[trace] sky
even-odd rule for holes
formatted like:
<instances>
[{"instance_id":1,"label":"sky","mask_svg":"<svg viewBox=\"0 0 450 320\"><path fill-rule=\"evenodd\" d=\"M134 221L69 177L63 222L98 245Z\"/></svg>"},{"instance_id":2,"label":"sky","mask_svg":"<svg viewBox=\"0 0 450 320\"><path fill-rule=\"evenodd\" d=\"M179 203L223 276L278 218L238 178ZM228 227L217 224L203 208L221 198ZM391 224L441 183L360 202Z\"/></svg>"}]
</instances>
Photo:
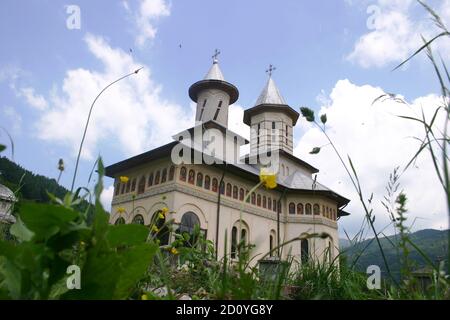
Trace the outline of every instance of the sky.
<instances>
[{"instance_id":1,"label":"sky","mask_svg":"<svg viewBox=\"0 0 450 320\"><path fill-rule=\"evenodd\" d=\"M422 111L430 118L442 100L439 96L439 85L432 68L423 54L396 71L391 70L421 46L421 35L429 39L438 32L424 9L414 0L362 0L280 1L258 0L239 1L173 0L108 0L59 2L48 0L2 0L0 4L0 126L8 131L14 139L15 153L3 153L33 172L56 178L58 159L63 158L67 166L60 183L70 188L77 153L88 111L93 99L106 84L141 67L145 68L108 89L96 103L81 157L77 186L87 186L89 174L98 155L108 165L171 141L172 135L194 125L194 106L187 93L189 86L204 77L211 64L211 56L216 48L220 49L219 61L226 80L238 86L240 99L230 107L229 127L244 136L249 137L249 128L242 123L243 110L252 107L267 80L266 69L270 63L276 67L273 77L286 101L295 109L305 106L328 116L327 131L342 154L351 156L362 183L365 198L374 194L372 203L379 230L389 225L388 215L381 205L390 173L398 166L404 168L419 146L415 137L423 136L423 128L415 122L399 119L398 115L420 115ZM346 209L353 215L340 219L340 233L354 234L359 230L364 214L356 193L331 147L327 146L317 155L308 154L312 147L327 145L320 131L301 119L294 130L295 155L319 168L318 181L352 200ZM424 153L400 179L401 188L408 195L409 222L414 230L426 228L446 229L447 223L444 193L438 183L429 155ZM450 0L428 2L441 15L443 20L450 27ZM386 101L372 105L373 100L384 93L395 93L403 97L407 105ZM432 47L446 62L450 56L449 39L443 39ZM112 196L112 179L106 178L102 200L109 209ZM0 143L9 145L6 134L0 130ZM437 122L443 125L445 119L439 115Z\"/></svg>"}]
</instances>

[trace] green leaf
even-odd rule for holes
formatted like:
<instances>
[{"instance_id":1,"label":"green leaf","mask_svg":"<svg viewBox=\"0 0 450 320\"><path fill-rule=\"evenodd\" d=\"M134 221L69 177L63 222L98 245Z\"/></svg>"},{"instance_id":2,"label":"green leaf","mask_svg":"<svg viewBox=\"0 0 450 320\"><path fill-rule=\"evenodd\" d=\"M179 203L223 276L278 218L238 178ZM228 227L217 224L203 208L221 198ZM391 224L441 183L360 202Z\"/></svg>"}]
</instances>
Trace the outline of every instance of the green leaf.
<instances>
[{"instance_id":1,"label":"green leaf","mask_svg":"<svg viewBox=\"0 0 450 320\"><path fill-rule=\"evenodd\" d=\"M106 239L111 247L116 247L126 245L136 245L145 242L149 234L149 230L144 226L136 224L127 224L123 225L115 225L109 227L106 235Z\"/></svg>"},{"instance_id":2,"label":"green leaf","mask_svg":"<svg viewBox=\"0 0 450 320\"><path fill-rule=\"evenodd\" d=\"M306 107L301 107L300 110L303 117L305 117L308 122L314 122L315 120L314 111Z\"/></svg>"},{"instance_id":3,"label":"green leaf","mask_svg":"<svg viewBox=\"0 0 450 320\"><path fill-rule=\"evenodd\" d=\"M326 124L327 120L327 116L328 115L325 114L321 115L320 119L323 124Z\"/></svg>"},{"instance_id":4,"label":"green leaf","mask_svg":"<svg viewBox=\"0 0 450 320\"><path fill-rule=\"evenodd\" d=\"M4 151L6 148L6 146L1 144L0 145L0 152Z\"/></svg>"},{"instance_id":5,"label":"green leaf","mask_svg":"<svg viewBox=\"0 0 450 320\"><path fill-rule=\"evenodd\" d=\"M20 217L18 217L16 223L13 224L10 229L10 233L21 241L27 241L31 240L34 234L34 233L27 228L23 222Z\"/></svg>"},{"instance_id":6,"label":"green leaf","mask_svg":"<svg viewBox=\"0 0 450 320\"><path fill-rule=\"evenodd\" d=\"M319 147L314 147L310 152L310 154L318 154L321 150L321 148Z\"/></svg>"}]
</instances>

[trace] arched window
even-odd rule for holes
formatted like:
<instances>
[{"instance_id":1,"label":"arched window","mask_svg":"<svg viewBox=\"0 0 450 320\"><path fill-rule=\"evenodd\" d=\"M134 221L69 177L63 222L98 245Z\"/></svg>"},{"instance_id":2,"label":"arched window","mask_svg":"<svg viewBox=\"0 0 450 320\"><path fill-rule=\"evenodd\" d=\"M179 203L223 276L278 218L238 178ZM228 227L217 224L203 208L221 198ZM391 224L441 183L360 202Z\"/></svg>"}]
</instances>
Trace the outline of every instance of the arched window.
<instances>
[{"instance_id":1,"label":"arched window","mask_svg":"<svg viewBox=\"0 0 450 320\"><path fill-rule=\"evenodd\" d=\"M332 218L330 216L329 207L326 207L326 217L328 218Z\"/></svg>"},{"instance_id":2,"label":"arched window","mask_svg":"<svg viewBox=\"0 0 450 320\"><path fill-rule=\"evenodd\" d=\"M205 177L204 188L208 190L210 189L210 185L211 181L209 176L207 174Z\"/></svg>"},{"instance_id":3,"label":"arched window","mask_svg":"<svg viewBox=\"0 0 450 320\"><path fill-rule=\"evenodd\" d=\"M263 196L262 201L262 207L265 208L267 207L267 200L266 196Z\"/></svg>"},{"instance_id":4,"label":"arched window","mask_svg":"<svg viewBox=\"0 0 450 320\"><path fill-rule=\"evenodd\" d=\"M320 206L318 204L314 204L313 209L314 215L320 215Z\"/></svg>"},{"instance_id":5,"label":"arched window","mask_svg":"<svg viewBox=\"0 0 450 320\"><path fill-rule=\"evenodd\" d=\"M233 199L238 199L238 188L237 186L233 186Z\"/></svg>"},{"instance_id":6,"label":"arched window","mask_svg":"<svg viewBox=\"0 0 450 320\"><path fill-rule=\"evenodd\" d=\"M240 220L235 223L232 229L231 236L231 257L232 259L236 258L236 257L239 252L241 247L249 244L249 233L248 226L244 221ZM239 235L239 231L240 229L240 233Z\"/></svg>"},{"instance_id":7,"label":"arched window","mask_svg":"<svg viewBox=\"0 0 450 320\"><path fill-rule=\"evenodd\" d=\"M256 204L256 194L253 192L251 195L251 204L254 205Z\"/></svg>"},{"instance_id":8,"label":"arched window","mask_svg":"<svg viewBox=\"0 0 450 320\"><path fill-rule=\"evenodd\" d=\"M218 180L215 178L213 178L212 183L212 190L213 192L217 192L218 190Z\"/></svg>"},{"instance_id":9,"label":"arched window","mask_svg":"<svg viewBox=\"0 0 450 320\"><path fill-rule=\"evenodd\" d=\"M151 235L155 239L159 240L159 245L167 245L169 242L170 231L168 227L165 223L166 221L165 216L161 214L162 212L160 209L153 214L151 222L151 227L155 226L157 229L157 231L152 228Z\"/></svg>"},{"instance_id":10,"label":"arched window","mask_svg":"<svg viewBox=\"0 0 450 320\"><path fill-rule=\"evenodd\" d=\"M326 216L325 211L325 205L322 205L322 216L326 217L324 216Z\"/></svg>"},{"instance_id":11,"label":"arched window","mask_svg":"<svg viewBox=\"0 0 450 320\"><path fill-rule=\"evenodd\" d=\"M236 226L235 225L232 229L231 238L231 257L232 259L236 258L237 252L237 235L238 231Z\"/></svg>"},{"instance_id":12,"label":"arched window","mask_svg":"<svg viewBox=\"0 0 450 320\"><path fill-rule=\"evenodd\" d=\"M186 180L187 171L185 167L181 167L180 172L180 180L185 182Z\"/></svg>"},{"instance_id":13,"label":"arched window","mask_svg":"<svg viewBox=\"0 0 450 320\"><path fill-rule=\"evenodd\" d=\"M332 264L334 256L333 251L334 247L333 246L333 242L331 241L329 241L328 248L328 255L329 263Z\"/></svg>"},{"instance_id":14,"label":"arched window","mask_svg":"<svg viewBox=\"0 0 450 320\"><path fill-rule=\"evenodd\" d=\"M220 194L224 195L225 193L225 184L223 180L220 184Z\"/></svg>"},{"instance_id":15,"label":"arched window","mask_svg":"<svg viewBox=\"0 0 450 320\"><path fill-rule=\"evenodd\" d=\"M286 166L286 175L289 176L290 174L289 168L290 167Z\"/></svg>"},{"instance_id":16,"label":"arched window","mask_svg":"<svg viewBox=\"0 0 450 320\"><path fill-rule=\"evenodd\" d=\"M186 247L187 246L192 246L196 243L195 232L194 232L196 227L200 229L200 221L198 217L195 213L191 212L187 212L181 217L181 222L177 231L177 232L182 234L185 233L189 234L190 236L189 240L185 242Z\"/></svg>"},{"instance_id":17,"label":"arched window","mask_svg":"<svg viewBox=\"0 0 450 320\"><path fill-rule=\"evenodd\" d=\"M191 169L190 171L189 169L188 183L193 184L195 184L195 171Z\"/></svg>"},{"instance_id":18,"label":"arched window","mask_svg":"<svg viewBox=\"0 0 450 320\"><path fill-rule=\"evenodd\" d=\"M145 189L145 184L146 180L145 176L142 176L139 181L138 187L137 194L141 194L144 193Z\"/></svg>"},{"instance_id":19,"label":"arched window","mask_svg":"<svg viewBox=\"0 0 450 320\"><path fill-rule=\"evenodd\" d=\"M305 214L307 215L311 215L312 213L312 209L311 204L307 203L305 206Z\"/></svg>"},{"instance_id":20,"label":"arched window","mask_svg":"<svg viewBox=\"0 0 450 320\"><path fill-rule=\"evenodd\" d=\"M174 179L175 170L175 166L172 165L169 169L169 171L168 180L171 181Z\"/></svg>"},{"instance_id":21,"label":"arched window","mask_svg":"<svg viewBox=\"0 0 450 320\"><path fill-rule=\"evenodd\" d=\"M119 217L115 222L114 224L117 225L125 224L125 219L123 217Z\"/></svg>"},{"instance_id":22,"label":"arched window","mask_svg":"<svg viewBox=\"0 0 450 320\"><path fill-rule=\"evenodd\" d=\"M154 184L157 185L160 183L160 171L158 170L155 175L155 179Z\"/></svg>"},{"instance_id":23,"label":"arched window","mask_svg":"<svg viewBox=\"0 0 450 320\"><path fill-rule=\"evenodd\" d=\"M299 215L303 215L304 213L304 208L302 203L298 203L297 206L297 214Z\"/></svg>"},{"instance_id":24,"label":"arched window","mask_svg":"<svg viewBox=\"0 0 450 320\"><path fill-rule=\"evenodd\" d=\"M290 214L294 215L296 210L295 205L292 201L289 205L289 214Z\"/></svg>"},{"instance_id":25,"label":"arched window","mask_svg":"<svg viewBox=\"0 0 450 320\"><path fill-rule=\"evenodd\" d=\"M148 187L151 187L153 185L153 181L154 177L153 173L154 172L150 173L148 180Z\"/></svg>"},{"instance_id":26,"label":"arched window","mask_svg":"<svg viewBox=\"0 0 450 320\"><path fill-rule=\"evenodd\" d=\"M261 196L259 193L257 196L257 206L259 206L260 208L261 204Z\"/></svg>"},{"instance_id":27,"label":"arched window","mask_svg":"<svg viewBox=\"0 0 450 320\"><path fill-rule=\"evenodd\" d=\"M144 225L144 219L142 215L139 214L135 216L132 221L133 224L139 224Z\"/></svg>"},{"instance_id":28,"label":"arched window","mask_svg":"<svg viewBox=\"0 0 450 320\"><path fill-rule=\"evenodd\" d=\"M281 213L282 213L282 208L281 201L278 201L278 212Z\"/></svg>"},{"instance_id":29,"label":"arched window","mask_svg":"<svg viewBox=\"0 0 450 320\"><path fill-rule=\"evenodd\" d=\"M134 192L136 189L136 178L133 178L132 181L131 188L131 192Z\"/></svg>"},{"instance_id":30,"label":"arched window","mask_svg":"<svg viewBox=\"0 0 450 320\"><path fill-rule=\"evenodd\" d=\"M196 184L198 187L202 187L203 185L203 174L199 172L197 174L197 180Z\"/></svg>"},{"instance_id":31,"label":"arched window","mask_svg":"<svg viewBox=\"0 0 450 320\"><path fill-rule=\"evenodd\" d=\"M277 203L276 199L273 199L273 211L276 212L277 212Z\"/></svg>"},{"instance_id":32,"label":"arched window","mask_svg":"<svg viewBox=\"0 0 450 320\"><path fill-rule=\"evenodd\" d=\"M243 201L245 196L245 192L243 188L242 187L239 191L239 200L242 201Z\"/></svg>"},{"instance_id":33,"label":"arched window","mask_svg":"<svg viewBox=\"0 0 450 320\"><path fill-rule=\"evenodd\" d=\"M274 250L275 246L277 242L276 238L276 234L275 230L271 230L270 232L269 243L269 254L271 257L276 256L276 250Z\"/></svg>"},{"instance_id":34,"label":"arched window","mask_svg":"<svg viewBox=\"0 0 450 320\"><path fill-rule=\"evenodd\" d=\"M305 240L301 240L301 260L302 264L304 264L308 263L309 259L309 244L307 239L303 239Z\"/></svg>"},{"instance_id":35,"label":"arched window","mask_svg":"<svg viewBox=\"0 0 450 320\"><path fill-rule=\"evenodd\" d=\"M162 170L161 183L165 183L167 179L167 169L165 168Z\"/></svg>"},{"instance_id":36,"label":"arched window","mask_svg":"<svg viewBox=\"0 0 450 320\"><path fill-rule=\"evenodd\" d=\"M227 183L226 190L226 196L231 197L232 187L230 183Z\"/></svg>"},{"instance_id":37,"label":"arched window","mask_svg":"<svg viewBox=\"0 0 450 320\"><path fill-rule=\"evenodd\" d=\"M272 210L272 201L271 197L268 197L268 210Z\"/></svg>"},{"instance_id":38,"label":"arched window","mask_svg":"<svg viewBox=\"0 0 450 320\"><path fill-rule=\"evenodd\" d=\"M121 193L122 194L126 193L125 192L126 184L122 184Z\"/></svg>"},{"instance_id":39,"label":"arched window","mask_svg":"<svg viewBox=\"0 0 450 320\"><path fill-rule=\"evenodd\" d=\"M115 186L115 196L119 195L120 189L120 185L121 187L120 183L117 183Z\"/></svg>"},{"instance_id":40,"label":"arched window","mask_svg":"<svg viewBox=\"0 0 450 320\"><path fill-rule=\"evenodd\" d=\"M126 192L129 193L131 188L131 182L129 179L128 182L126 184Z\"/></svg>"}]
</instances>

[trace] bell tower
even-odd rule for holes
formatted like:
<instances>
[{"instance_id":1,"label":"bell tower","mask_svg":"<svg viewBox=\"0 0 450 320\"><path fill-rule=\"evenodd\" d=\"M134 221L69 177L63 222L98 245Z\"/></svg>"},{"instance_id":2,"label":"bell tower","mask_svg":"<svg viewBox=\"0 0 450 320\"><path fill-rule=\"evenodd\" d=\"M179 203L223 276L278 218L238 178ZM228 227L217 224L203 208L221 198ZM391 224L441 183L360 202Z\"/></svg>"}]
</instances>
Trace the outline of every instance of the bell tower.
<instances>
[{"instance_id":1,"label":"bell tower","mask_svg":"<svg viewBox=\"0 0 450 320\"><path fill-rule=\"evenodd\" d=\"M212 56L213 64L203 80L201 80L193 84L189 89L189 95L192 100L197 103L196 114L196 122L202 122L215 121L227 129L228 121L228 111L229 105L235 103L239 96L238 89L232 84L226 81L220 69L217 58L220 53L216 48L214 55Z\"/></svg>"}]
</instances>

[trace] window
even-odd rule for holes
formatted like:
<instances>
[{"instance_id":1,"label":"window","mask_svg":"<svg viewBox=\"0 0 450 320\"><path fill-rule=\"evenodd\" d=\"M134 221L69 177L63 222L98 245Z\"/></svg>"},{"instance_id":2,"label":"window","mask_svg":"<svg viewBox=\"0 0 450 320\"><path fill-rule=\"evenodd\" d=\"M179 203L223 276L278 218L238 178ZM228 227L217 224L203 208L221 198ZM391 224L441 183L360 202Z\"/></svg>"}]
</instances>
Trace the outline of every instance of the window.
<instances>
[{"instance_id":1,"label":"window","mask_svg":"<svg viewBox=\"0 0 450 320\"><path fill-rule=\"evenodd\" d=\"M256 194L253 192L251 195L251 203L252 205L256 205Z\"/></svg>"},{"instance_id":2,"label":"window","mask_svg":"<svg viewBox=\"0 0 450 320\"><path fill-rule=\"evenodd\" d=\"M245 193L243 188L242 187L239 191L239 200L242 201L244 200Z\"/></svg>"},{"instance_id":3,"label":"window","mask_svg":"<svg viewBox=\"0 0 450 320\"><path fill-rule=\"evenodd\" d=\"M146 181L145 176L142 176L139 181L138 187L137 194L141 194L144 193L145 189L145 183Z\"/></svg>"},{"instance_id":4,"label":"window","mask_svg":"<svg viewBox=\"0 0 450 320\"><path fill-rule=\"evenodd\" d=\"M232 229L231 236L231 258L234 259L237 257L242 246L246 246L249 242L249 237L248 226L244 221L240 220L235 223L235 224ZM240 229L240 233L239 235L239 231Z\"/></svg>"},{"instance_id":5,"label":"window","mask_svg":"<svg viewBox=\"0 0 450 320\"><path fill-rule=\"evenodd\" d=\"M239 187L235 186L233 188L233 197L234 199L238 199L238 188Z\"/></svg>"},{"instance_id":6,"label":"window","mask_svg":"<svg viewBox=\"0 0 450 320\"><path fill-rule=\"evenodd\" d=\"M190 170L189 173L188 179L188 183L193 184L195 184L195 172L194 170Z\"/></svg>"},{"instance_id":7,"label":"window","mask_svg":"<svg viewBox=\"0 0 450 320\"><path fill-rule=\"evenodd\" d=\"M269 240L269 253L270 257L273 257L273 247L274 241L273 236L271 233Z\"/></svg>"},{"instance_id":8,"label":"window","mask_svg":"<svg viewBox=\"0 0 450 320\"><path fill-rule=\"evenodd\" d=\"M281 213L282 213L282 208L281 201L278 201L278 212Z\"/></svg>"},{"instance_id":9,"label":"window","mask_svg":"<svg viewBox=\"0 0 450 320\"><path fill-rule=\"evenodd\" d=\"M131 181L129 179L126 185L126 191L127 193L130 192L131 185Z\"/></svg>"},{"instance_id":10,"label":"window","mask_svg":"<svg viewBox=\"0 0 450 320\"><path fill-rule=\"evenodd\" d=\"M201 112L199 116L199 119L197 120L202 120L202 116L207 102L207 99L205 99L202 106Z\"/></svg>"},{"instance_id":11,"label":"window","mask_svg":"<svg viewBox=\"0 0 450 320\"><path fill-rule=\"evenodd\" d=\"M220 188L220 194L224 195L225 193L225 184L223 180L220 184L219 190Z\"/></svg>"},{"instance_id":12,"label":"window","mask_svg":"<svg viewBox=\"0 0 450 320\"><path fill-rule=\"evenodd\" d=\"M260 208L261 204L261 196L259 193L257 196L257 206L259 206Z\"/></svg>"},{"instance_id":13,"label":"window","mask_svg":"<svg viewBox=\"0 0 450 320\"><path fill-rule=\"evenodd\" d=\"M290 214L294 215L296 210L295 205L292 201L289 205L289 214Z\"/></svg>"},{"instance_id":14,"label":"window","mask_svg":"<svg viewBox=\"0 0 450 320\"><path fill-rule=\"evenodd\" d=\"M272 122L272 129L275 129L276 125L275 126L275 122Z\"/></svg>"},{"instance_id":15,"label":"window","mask_svg":"<svg viewBox=\"0 0 450 320\"><path fill-rule=\"evenodd\" d=\"M154 179L153 173L150 173L148 180L148 187L151 187L153 184L153 177Z\"/></svg>"},{"instance_id":16,"label":"window","mask_svg":"<svg viewBox=\"0 0 450 320\"><path fill-rule=\"evenodd\" d=\"M305 240L301 240L301 260L302 264L304 264L308 263L309 259L309 244L307 239L303 239Z\"/></svg>"},{"instance_id":17,"label":"window","mask_svg":"<svg viewBox=\"0 0 450 320\"><path fill-rule=\"evenodd\" d=\"M195 213L191 212L185 212L187 213L183 214L179 228L176 232L182 234L186 233L190 235L189 240L185 241L185 245L188 246L192 247L197 241L196 237L194 232L196 227L200 229L200 221L198 217Z\"/></svg>"},{"instance_id":18,"label":"window","mask_svg":"<svg viewBox=\"0 0 450 320\"><path fill-rule=\"evenodd\" d=\"M160 172L159 170L156 172L154 184L157 185L160 183Z\"/></svg>"},{"instance_id":19,"label":"window","mask_svg":"<svg viewBox=\"0 0 450 320\"><path fill-rule=\"evenodd\" d=\"M136 189L136 178L134 178L132 179L131 188L131 192L134 192Z\"/></svg>"},{"instance_id":20,"label":"window","mask_svg":"<svg viewBox=\"0 0 450 320\"><path fill-rule=\"evenodd\" d=\"M167 179L167 169L165 168L162 170L161 183L165 183Z\"/></svg>"},{"instance_id":21,"label":"window","mask_svg":"<svg viewBox=\"0 0 450 320\"><path fill-rule=\"evenodd\" d=\"M275 246L277 241L276 238L276 234L275 230L271 230L270 232L269 243L269 255L272 257L276 255L276 253Z\"/></svg>"},{"instance_id":22,"label":"window","mask_svg":"<svg viewBox=\"0 0 450 320\"><path fill-rule=\"evenodd\" d=\"M227 183L226 188L226 196L231 197L232 187L230 183Z\"/></svg>"},{"instance_id":23,"label":"window","mask_svg":"<svg viewBox=\"0 0 450 320\"><path fill-rule=\"evenodd\" d=\"M325 205L322 205L322 216L326 217L324 216L326 216L325 213Z\"/></svg>"},{"instance_id":24,"label":"window","mask_svg":"<svg viewBox=\"0 0 450 320\"><path fill-rule=\"evenodd\" d=\"M235 225L232 229L231 240L231 258L234 259L236 258L237 252L237 233L238 231L236 226Z\"/></svg>"},{"instance_id":25,"label":"window","mask_svg":"<svg viewBox=\"0 0 450 320\"><path fill-rule=\"evenodd\" d=\"M312 213L311 209L312 211L311 203L310 205L309 203L305 205L305 214L307 215L311 215Z\"/></svg>"},{"instance_id":26,"label":"window","mask_svg":"<svg viewBox=\"0 0 450 320\"><path fill-rule=\"evenodd\" d=\"M169 170L169 173L168 180L171 181L174 179L175 170L175 166L172 165Z\"/></svg>"},{"instance_id":27,"label":"window","mask_svg":"<svg viewBox=\"0 0 450 320\"><path fill-rule=\"evenodd\" d=\"M119 195L120 189L120 183L117 183L115 187L115 196Z\"/></svg>"},{"instance_id":28,"label":"window","mask_svg":"<svg viewBox=\"0 0 450 320\"><path fill-rule=\"evenodd\" d=\"M303 205L302 203L298 203L297 206L297 214L299 215L303 215L304 213L303 208L304 210Z\"/></svg>"},{"instance_id":29,"label":"window","mask_svg":"<svg viewBox=\"0 0 450 320\"><path fill-rule=\"evenodd\" d=\"M289 176L290 175L289 168L290 167L286 166L286 175Z\"/></svg>"},{"instance_id":30,"label":"window","mask_svg":"<svg viewBox=\"0 0 450 320\"><path fill-rule=\"evenodd\" d=\"M318 204L314 204L313 209L314 215L320 215L320 206Z\"/></svg>"},{"instance_id":31,"label":"window","mask_svg":"<svg viewBox=\"0 0 450 320\"><path fill-rule=\"evenodd\" d=\"M273 211L276 212L277 212L277 202L274 198L273 200Z\"/></svg>"},{"instance_id":32,"label":"window","mask_svg":"<svg viewBox=\"0 0 450 320\"><path fill-rule=\"evenodd\" d=\"M210 181L211 183L210 178L207 174L205 177L204 188L208 190L210 189Z\"/></svg>"},{"instance_id":33,"label":"window","mask_svg":"<svg viewBox=\"0 0 450 320\"><path fill-rule=\"evenodd\" d=\"M135 216L132 221L133 224L139 224L144 225L144 219L142 215L139 214Z\"/></svg>"},{"instance_id":34,"label":"window","mask_svg":"<svg viewBox=\"0 0 450 320\"><path fill-rule=\"evenodd\" d=\"M186 181L186 175L187 171L185 167L182 167L180 170L180 180L182 181Z\"/></svg>"},{"instance_id":35,"label":"window","mask_svg":"<svg viewBox=\"0 0 450 320\"><path fill-rule=\"evenodd\" d=\"M119 217L115 222L114 224L116 225L120 225L125 224L125 219L123 217Z\"/></svg>"},{"instance_id":36,"label":"window","mask_svg":"<svg viewBox=\"0 0 450 320\"><path fill-rule=\"evenodd\" d=\"M126 193L125 192L126 184L122 184L121 193L122 194Z\"/></svg>"},{"instance_id":37,"label":"window","mask_svg":"<svg viewBox=\"0 0 450 320\"><path fill-rule=\"evenodd\" d=\"M217 120L218 114L219 116L220 109L222 105L222 101L219 101L219 102L216 112L214 116L214 119L212 120Z\"/></svg>"},{"instance_id":38,"label":"window","mask_svg":"<svg viewBox=\"0 0 450 320\"><path fill-rule=\"evenodd\" d=\"M263 208L266 208L267 206L267 201L266 196L263 196L263 199L262 204Z\"/></svg>"},{"instance_id":39,"label":"window","mask_svg":"<svg viewBox=\"0 0 450 320\"><path fill-rule=\"evenodd\" d=\"M218 190L218 180L215 178L213 178L212 183L212 190L213 192L217 192Z\"/></svg>"},{"instance_id":40,"label":"window","mask_svg":"<svg viewBox=\"0 0 450 320\"><path fill-rule=\"evenodd\" d=\"M272 201L270 197L268 199L268 210L272 210Z\"/></svg>"},{"instance_id":41,"label":"window","mask_svg":"<svg viewBox=\"0 0 450 320\"><path fill-rule=\"evenodd\" d=\"M198 187L202 187L203 185L203 174L199 172L197 175L197 180L196 184Z\"/></svg>"}]
</instances>

